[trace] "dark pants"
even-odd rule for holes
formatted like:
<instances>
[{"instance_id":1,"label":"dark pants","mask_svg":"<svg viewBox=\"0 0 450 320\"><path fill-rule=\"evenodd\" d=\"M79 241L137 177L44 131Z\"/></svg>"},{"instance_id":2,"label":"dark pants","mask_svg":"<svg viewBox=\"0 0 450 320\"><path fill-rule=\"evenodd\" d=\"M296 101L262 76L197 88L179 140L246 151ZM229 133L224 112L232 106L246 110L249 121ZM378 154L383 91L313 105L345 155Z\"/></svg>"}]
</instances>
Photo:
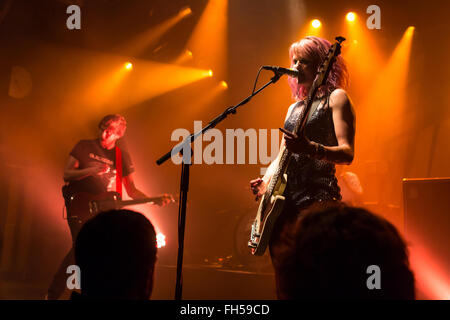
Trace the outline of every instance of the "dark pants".
<instances>
[{"instance_id":1,"label":"dark pants","mask_svg":"<svg viewBox=\"0 0 450 320\"><path fill-rule=\"evenodd\" d=\"M296 224L304 212L312 205L317 202L317 200L311 199L303 202L299 205L293 203L288 200L285 204L283 210L277 219L274 225L269 245L270 254L275 273L277 296L280 299L284 298L281 293L279 276L281 271L280 268L280 260L283 259L283 253L288 249L287 246L291 246L293 241L292 236L294 233Z\"/></svg>"},{"instance_id":2,"label":"dark pants","mask_svg":"<svg viewBox=\"0 0 450 320\"><path fill-rule=\"evenodd\" d=\"M81 228L82 224L80 221L73 219L68 219L68 222L71 233L72 239L72 246L60 265L52 281L48 290L47 296L49 300L57 300L64 292L66 288L66 284L68 276L66 272L68 267L71 265L75 265L75 261L74 248L76 238Z\"/></svg>"},{"instance_id":3,"label":"dark pants","mask_svg":"<svg viewBox=\"0 0 450 320\"><path fill-rule=\"evenodd\" d=\"M280 266L281 266L280 260L282 260L284 253L289 249L288 247L293 245L296 225L307 209L317 202L321 202L323 200L317 200L311 199L304 202L300 205L291 204L288 200L285 204L283 210L275 222L269 244L270 255L275 272L275 276L277 295L279 299L283 299L280 288L280 281L279 277L281 270ZM338 200L332 199L331 200L325 199L326 202L334 201L338 202Z\"/></svg>"}]
</instances>

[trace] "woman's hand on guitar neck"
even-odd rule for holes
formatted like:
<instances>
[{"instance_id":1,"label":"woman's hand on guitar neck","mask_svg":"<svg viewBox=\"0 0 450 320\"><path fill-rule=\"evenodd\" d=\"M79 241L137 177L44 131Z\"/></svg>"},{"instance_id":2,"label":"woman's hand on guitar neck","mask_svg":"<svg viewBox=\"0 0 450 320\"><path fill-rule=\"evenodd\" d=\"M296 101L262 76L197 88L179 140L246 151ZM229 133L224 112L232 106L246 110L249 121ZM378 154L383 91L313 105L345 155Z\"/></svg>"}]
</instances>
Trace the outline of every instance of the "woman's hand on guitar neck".
<instances>
[{"instance_id":1,"label":"woman's hand on guitar neck","mask_svg":"<svg viewBox=\"0 0 450 320\"><path fill-rule=\"evenodd\" d=\"M290 132L283 128L279 128L279 129L283 134L284 132L284 139L286 146L286 148L290 151L294 153L304 153L310 155L314 155L315 153L315 144L306 137L304 135L298 136L294 133Z\"/></svg>"},{"instance_id":2,"label":"woman's hand on guitar neck","mask_svg":"<svg viewBox=\"0 0 450 320\"><path fill-rule=\"evenodd\" d=\"M252 190L253 194L257 195L256 196L255 201L257 201L263 196L266 191L267 184L266 183L263 179L259 178L255 179L250 181L250 186Z\"/></svg>"}]
</instances>

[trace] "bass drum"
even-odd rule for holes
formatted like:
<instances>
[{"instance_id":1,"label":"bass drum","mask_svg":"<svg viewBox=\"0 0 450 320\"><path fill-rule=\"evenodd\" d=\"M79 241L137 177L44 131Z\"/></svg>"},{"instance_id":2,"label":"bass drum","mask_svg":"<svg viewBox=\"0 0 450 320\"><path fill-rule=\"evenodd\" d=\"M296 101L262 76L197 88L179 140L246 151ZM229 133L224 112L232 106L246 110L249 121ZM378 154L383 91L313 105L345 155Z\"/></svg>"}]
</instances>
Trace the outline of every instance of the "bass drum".
<instances>
[{"instance_id":1,"label":"bass drum","mask_svg":"<svg viewBox=\"0 0 450 320\"><path fill-rule=\"evenodd\" d=\"M269 250L267 249L263 256L256 256L252 254L250 249L248 246L248 242L250 238L252 224L255 218L257 212L257 208L251 208L243 211L241 216L238 220L234 232L234 257L242 264L244 268L254 272L272 273L273 269L270 257Z\"/></svg>"}]
</instances>

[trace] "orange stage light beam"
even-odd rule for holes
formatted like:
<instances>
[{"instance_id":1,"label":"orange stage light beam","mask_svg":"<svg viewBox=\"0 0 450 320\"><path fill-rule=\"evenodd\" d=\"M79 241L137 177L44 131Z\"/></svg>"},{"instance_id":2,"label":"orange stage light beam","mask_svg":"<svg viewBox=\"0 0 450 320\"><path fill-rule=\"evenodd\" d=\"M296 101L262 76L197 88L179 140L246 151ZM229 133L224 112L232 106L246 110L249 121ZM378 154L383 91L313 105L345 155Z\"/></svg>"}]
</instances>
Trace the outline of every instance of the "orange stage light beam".
<instances>
[{"instance_id":1,"label":"orange stage light beam","mask_svg":"<svg viewBox=\"0 0 450 320\"><path fill-rule=\"evenodd\" d=\"M213 68L216 74L220 76L224 74L226 70L227 44L227 22L228 0L209 0L207 5L203 13L188 42L187 46L195 55L195 60L200 68Z\"/></svg>"},{"instance_id":2,"label":"orange stage light beam","mask_svg":"<svg viewBox=\"0 0 450 320\"><path fill-rule=\"evenodd\" d=\"M136 59L132 60L132 71L125 61L130 61L126 57L109 55L92 52L80 51L78 55L85 55L85 60L89 62L84 69L84 80L68 94L64 107L67 113L73 113L73 109L82 110L83 118L87 119L98 117L106 112L118 112L133 105L192 83L211 76L209 70L160 63Z\"/></svg>"},{"instance_id":3,"label":"orange stage light beam","mask_svg":"<svg viewBox=\"0 0 450 320\"><path fill-rule=\"evenodd\" d=\"M363 154L370 155L370 159L385 159L391 157L395 159L402 159L405 155L406 150L396 149L394 154L391 148L392 146L392 137L398 136L405 131L405 111L407 99L407 80L408 76L412 37L414 29L408 29L405 33L393 52L387 63L378 71L373 71L372 75L375 79L374 84L365 91L367 92L359 107L359 122L357 134L363 141L370 141L370 144L360 144L360 148Z\"/></svg>"},{"instance_id":4,"label":"orange stage light beam","mask_svg":"<svg viewBox=\"0 0 450 320\"><path fill-rule=\"evenodd\" d=\"M425 294L426 298L436 300L450 300L450 278L443 267L435 257L436 256L425 247L419 244L424 243L416 237L413 245L409 246L410 258L410 264L415 276L417 290L422 293ZM417 297L420 298L424 298L424 297Z\"/></svg>"},{"instance_id":5,"label":"orange stage light beam","mask_svg":"<svg viewBox=\"0 0 450 320\"><path fill-rule=\"evenodd\" d=\"M192 11L190 7L186 7L184 8L179 11L179 15L182 17L184 17L188 16L192 14Z\"/></svg>"},{"instance_id":6,"label":"orange stage light beam","mask_svg":"<svg viewBox=\"0 0 450 320\"><path fill-rule=\"evenodd\" d=\"M200 112L206 108L210 105L215 101L218 101L218 106L223 104L220 99L222 98L227 89L228 85L225 81L221 81L221 82L214 84L207 90L202 91L202 93L195 95L196 96L189 100L196 101L183 111L183 116L187 118L196 118ZM227 87L224 86L224 82L227 86ZM206 81L211 81L210 79Z\"/></svg>"},{"instance_id":7,"label":"orange stage light beam","mask_svg":"<svg viewBox=\"0 0 450 320\"><path fill-rule=\"evenodd\" d=\"M183 9L175 15L163 22L157 26L149 29L137 35L132 39L127 42L115 50L117 50L127 55L132 56L136 56L140 54L146 50L150 45L154 44L169 30L179 22L183 19L188 16L192 13L190 7Z\"/></svg>"},{"instance_id":8,"label":"orange stage light beam","mask_svg":"<svg viewBox=\"0 0 450 320\"><path fill-rule=\"evenodd\" d=\"M82 97L82 105L88 105L97 109L107 104L113 97L117 91L120 85L124 80L125 76L134 66L129 62L116 67L111 71L97 78L94 82L89 84L88 89L84 93Z\"/></svg>"},{"instance_id":9,"label":"orange stage light beam","mask_svg":"<svg viewBox=\"0 0 450 320\"><path fill-rule=\"evenodd\" d=\"M193 55L192 51L188 50L184 50L186 51L183 51L173 63L173 64L177 65L181 65L193 59Z\"/></svg>"},{"instance_id":10,"label":"orange stage light beam","mask_svg":"<svg viewBox=\"0 0 450 320\"><path fill-rule=\"evenodd\" d=\"M372 31L367 30L364 21L361 21L355 13L351 12L353 20L349 22L348 13L344 22L343 33L347 39L343 44L342 55L346 61L352 80L353 78L352 84L355 92L366 92L374 83L375 75L377 75L382 68L384 60L379 51L376 43L372 39Z\"/></svg>"},{"instance_id":11,"label":"orange stage light beam","mask_svg":"<svg viewBox=\"0 0 450 320\"><path fill-rule=\"evenodd\" d=\"M409 27L405 32L402 38L395 49L384 68L379 73L374 87L368 101L373 105L377 104L376 113L384 116L391 115L387 118L397 121L398 119L399 112L403 111L406 97L406 89L409 66L411 47L414 30L414 27ZM385 103L386 96L389 98L389 104Z\"/></svg>"},{"instance_id":12,"label":"orange stage light beam","mask_svg":"<svg viewBox=\"0 0 450 320\"><path fill-rule=\"evenodd\" d=\"M113 99L110 100L110 107L116 106L120 110L142 102L168 92L208 77L212 77L212 71L194 68L185 67L140 60L134 62L135 68L133 75L116 93Z\"/></svg>"}]
</instances>

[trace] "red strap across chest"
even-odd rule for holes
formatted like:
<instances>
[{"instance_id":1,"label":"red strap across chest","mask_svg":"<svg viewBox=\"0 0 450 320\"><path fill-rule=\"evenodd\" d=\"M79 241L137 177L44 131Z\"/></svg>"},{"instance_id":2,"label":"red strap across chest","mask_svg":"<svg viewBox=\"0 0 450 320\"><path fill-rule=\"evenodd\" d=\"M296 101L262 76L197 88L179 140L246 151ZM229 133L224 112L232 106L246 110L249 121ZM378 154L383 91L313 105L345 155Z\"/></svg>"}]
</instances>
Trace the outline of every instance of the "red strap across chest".
<instances>
[{"instance_id":1,"label":"red strap across chest","mask_svg":"<svg viewBox=\"0 0 450 320\"><path fill-rule=\"evenodd\" d=\"M116 192L120 194L120 195L122 199L122 153L120 149L116 146L115 151L116 149Z\"/></svg>"}]
</instances>

